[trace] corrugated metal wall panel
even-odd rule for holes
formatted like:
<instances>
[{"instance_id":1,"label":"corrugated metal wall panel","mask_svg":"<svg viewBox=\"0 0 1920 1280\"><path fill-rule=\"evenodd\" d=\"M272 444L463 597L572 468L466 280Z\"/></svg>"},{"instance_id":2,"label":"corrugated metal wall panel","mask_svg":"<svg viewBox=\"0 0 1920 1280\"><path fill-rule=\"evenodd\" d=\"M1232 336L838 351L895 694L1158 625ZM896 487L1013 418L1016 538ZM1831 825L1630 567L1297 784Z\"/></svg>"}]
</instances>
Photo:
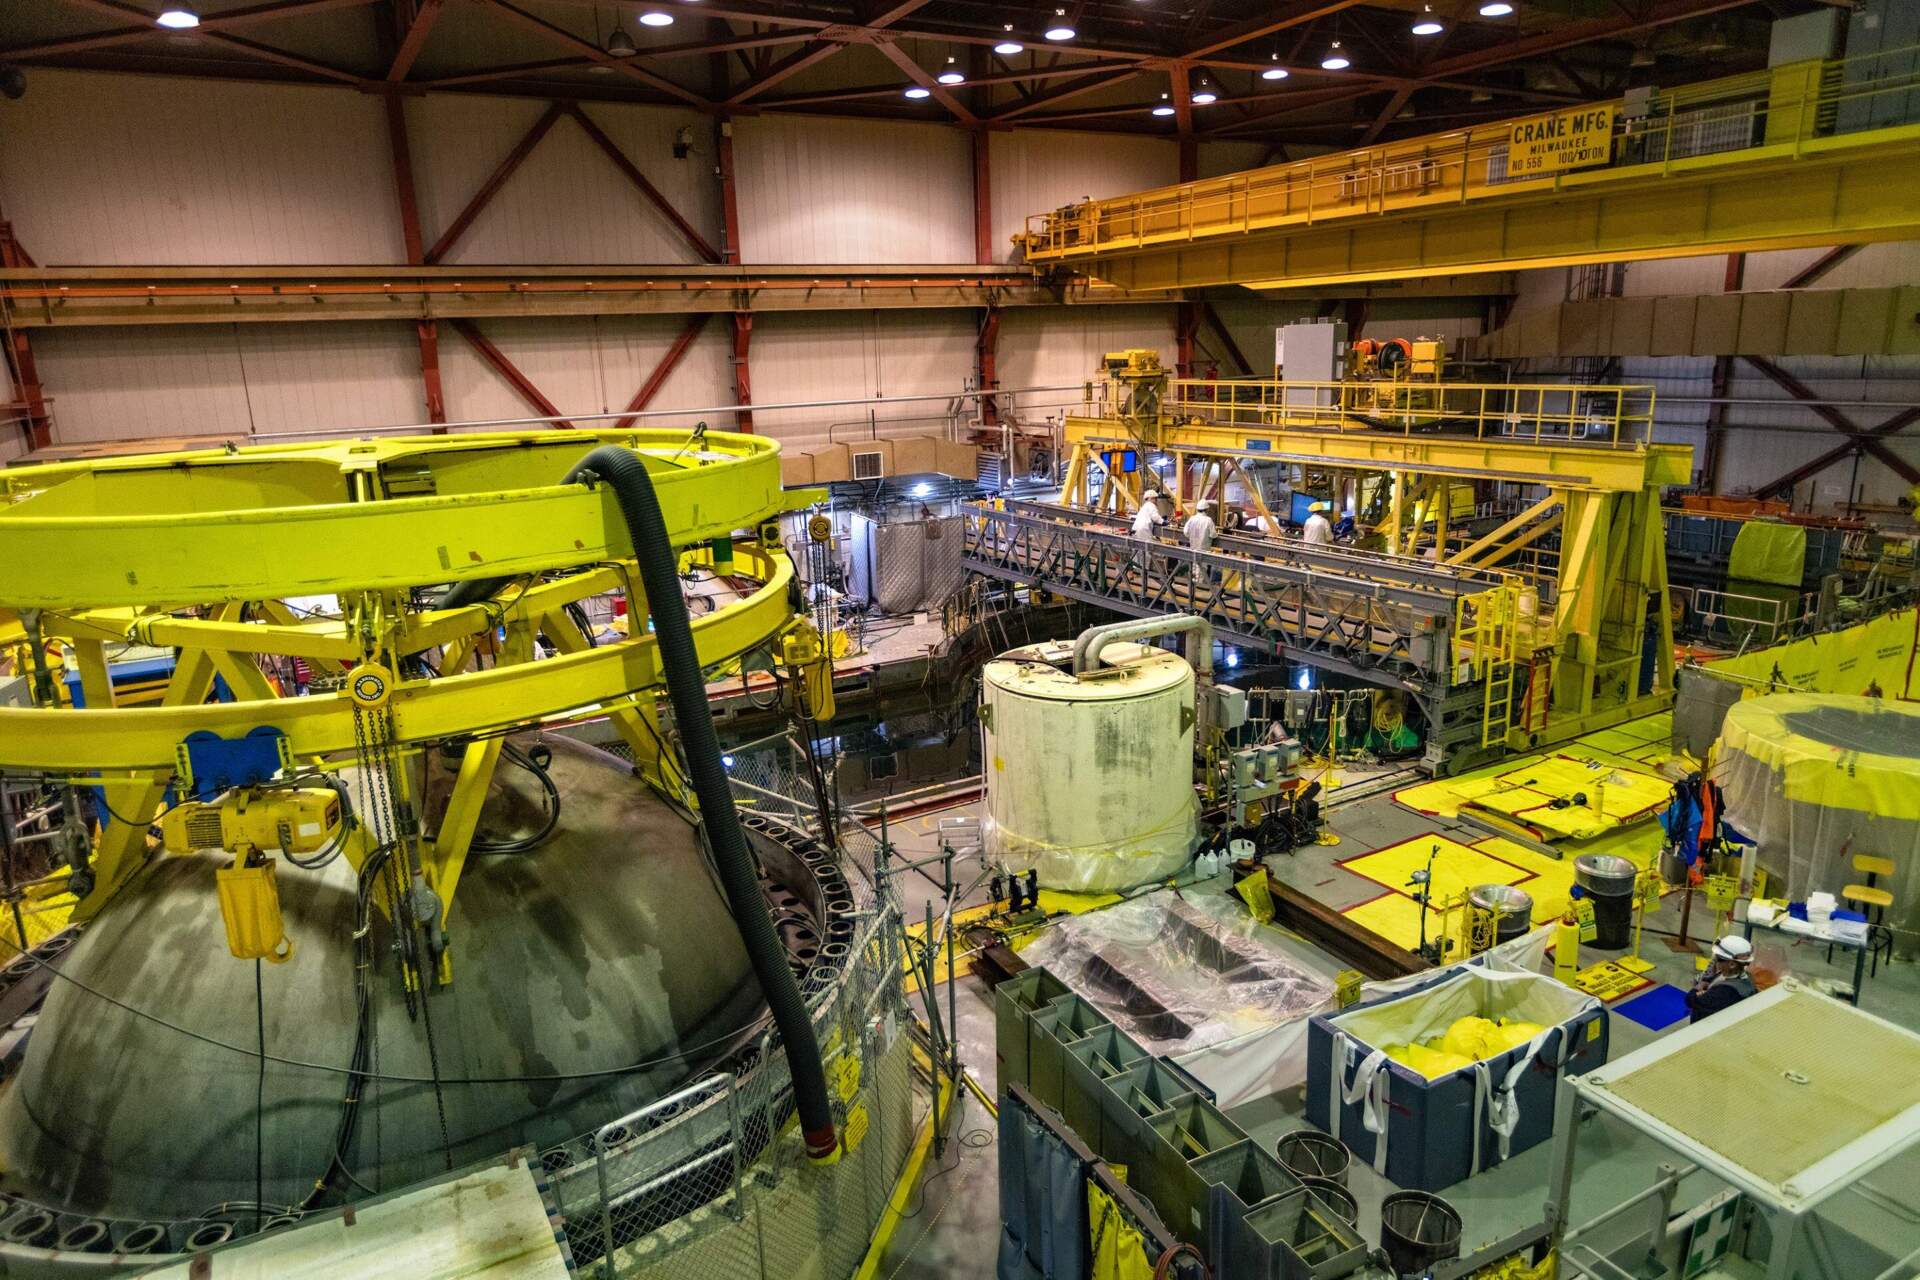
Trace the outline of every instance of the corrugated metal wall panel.
<instances>
[{"instance_id":1,"label":"corrugated metal wall panel","mask_svg":"<svg viewBox=\"0 0 1920 1280\"><path fill-rule=\"evenodd\" d=\"M326 89L76 73L35 68L28 94L7 106L0 134L0 177L9 216L30 253L42 264L355 264L398 260L402 251L382 107L376 97Z\"/></svg>"},{"instance_id":2,"label":"corrugated metal wall panel","mask_svg":"<svg viewBox=\"0 0 1920 1280\"><path fill-rule=\"evenodd\" d=\"M637 316L570 319L491 320L482 326L482 333L563 413L621 412L681 331L682 317ZM449 418L456 421L522 417L536 413L458 334L443 328L440 344ZM712 319L650 405L654 410L731 404L730 335L724 316ZM716 428L731 428L731 421L710 422Z\"/></svg>"},{"instance_id":3,"label":"corrugated metal wall panel","mask_svg":"<svg viewBox=\"0 0 1920 1280\"><path fill-rule=\"evenodd\" d=\"M1082 384L1098 376L1101 358L1109 352L1138 347L1154 348L1170 361L1174 339L1172 306L1094 306L1050 312L1013 310L1003 313L998 362L1000 383L1005 387L1068 386L1073 390L1020 397L1018 410L1030 422L1053 414L1080 412Z\"/></svg>"},{"instance_id":4,"label":"corrugated metal wall panel","mask_svg":"<svg viewBox=\"0 0 1920 1280\"><path fill-rule=\"evenodd\" d=\"M449 263L693 263L703 259L572 119L556 122L444 259ZM443 94L410 101L408 108L411 145L424 237L430 247L547 108L545 103L516 99ZM597 103L583 109L687 221L719 249L721 220L710 122L693 112ZM682 126L694 129L694 152L685 161L672 158L673 138Z\"/></svg>"},{"instance_id":5,"label":"corrugated metal wall panel","mask_svg":"<svg viewBox=\"0 0 1920 1280\"><path fill-rule=\"evenodd\" d=\"M1026 219L1087 198L1103 198L1176 182L1178 178L1178 149L1171 140L1035 130L990 134L991 216L996 262L1011 260L1011 237L1026 230Z\"/></svg>"},{"instance_id":6,"label":"corrugated metal wall panel","mask_svg":"<svg viewBox=\"0 0 1920 1280\"><path fill-rule=\"evenodd\" d=\"M931 394L949 396L970 385L974 375L976 329L972 311L868 312L767 315L756 319L752 347L753 388L756 401L767 403ZM799 446L945 431L949 419L946 400L900 405L755 412L756 430Z\"/></svg>"},{"instance_id":7,"label":"corrugated metal wall panel","mask_svg":"<svg viewBox=\"0 0 1920 1280\"><path fill-rule=\"evenodd\" d=\"M759 263L966 263L974 261L971 151L966 134L939 126L761 115L733 123L743 261Z\"/></svg>"}]
</instances>

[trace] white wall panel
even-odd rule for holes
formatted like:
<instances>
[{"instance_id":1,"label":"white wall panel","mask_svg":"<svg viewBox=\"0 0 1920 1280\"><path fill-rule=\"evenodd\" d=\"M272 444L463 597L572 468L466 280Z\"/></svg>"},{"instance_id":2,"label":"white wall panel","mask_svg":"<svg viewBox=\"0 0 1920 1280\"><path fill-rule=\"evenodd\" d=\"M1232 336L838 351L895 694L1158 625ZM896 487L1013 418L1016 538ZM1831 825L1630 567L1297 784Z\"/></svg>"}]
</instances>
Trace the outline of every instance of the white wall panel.
<instances>
[{"instance_id":1,"label":"white wall panel","mask_svg":"<svg viewBox=\"0 0 1920 1280\"><path fill-rule=\"evenodd\" d=\"M758 404L907 395L951 396L970 384L974 376L976 320L972 311L773 313L755 320L751 359L754 398ZM945 431L948 416L946 400L869 407L850 406L755 412L756 430L799 446Z\"/></svg>"},{"instance_id":2,"label":"white wall panel","mask_svg":"<svg viewBox=\"0 0 1920 1280\"><path fill-rule=\"evenodd\" d=\"M703 259L663 214L633 186L575 120L562 117L549 130L443 260L449 263L695 263ZM547 108L544 102L443 93L408 102L409 131L424 238L430 247ZM710 121L689 111L595 103L583 109L686 220L718 250L721 220ZM694 129L695 152L683 161L672 158L673 138L682 126Z\"/></svg>"},{"instance_id":3,"label":"white wall panel","mask_svg":"<svg viewBox=\"0 0 1920 1280\"><path fill-rule=\"evenodd\" d=\"M586 414L622 411L682 330L681 317L638 316L571 319L490 320L481 327L485 336L562 412ZM525 417L536 413L462 337L443 326L440 344L448 417L454 421ZM726 317L717 315L708 323L648 408L656 410L731 404L730 331ZM729 420L710 422L715 428L730 428Z\"/></svg>"},{"instance_id":4,"label":"white wall panel","mask_svg":"<svg viewBox=\"0 0 1920 1280\"><path fill-rule=\"evenodd\" d=\"M968 137L959 130L931 125L881 123L769 115L733 123L743 261L759 263L966 263L974 261L971 152Z\"/></svg>"},{"instance_id":5,"label":"white wall panel","mask_svg":"<svg viewBox=\"0 0 1920 1280\"><path fill-rule=\"evenodd\" d=\"M1067 309L1011 309L1003 313L998 352L998 377L1003 387L1068 386L1068 391L1020 396L1019 411L1030 421L1079 409L1082 384L1099 376L1100 362L1105 353L1138 347L1158 349L1164 361L1172 361L1174 339L1172 306L1090 306Z\"/></svg>"},{"instance_id":6,"label":"white wall panel","mask_svg":"<svg viewBox=\"0 0 1920 1280\"><path fill-rule=\"evenodd\" d=\"M990 201L995 261L1011 259L1011 236L1026 230L1026 218L1089 198L1103 198L1175 183L1178 179L1177 144L1167 139L1035 130L992 133L989 138Z\"/></svg>"},{"instance_id":7,"label":"white wall panel","mask_svg":"<svg viewBox=\"0 0 1920 1280\"><path fill-rule=\"evenodd\" d=\"M245 264L364 263L398 260L402 247L382 107L376 97L335 90L35 69L23 99L0 103L0 199L28 251L42 264Z\"/></svg>"}]
</instances>

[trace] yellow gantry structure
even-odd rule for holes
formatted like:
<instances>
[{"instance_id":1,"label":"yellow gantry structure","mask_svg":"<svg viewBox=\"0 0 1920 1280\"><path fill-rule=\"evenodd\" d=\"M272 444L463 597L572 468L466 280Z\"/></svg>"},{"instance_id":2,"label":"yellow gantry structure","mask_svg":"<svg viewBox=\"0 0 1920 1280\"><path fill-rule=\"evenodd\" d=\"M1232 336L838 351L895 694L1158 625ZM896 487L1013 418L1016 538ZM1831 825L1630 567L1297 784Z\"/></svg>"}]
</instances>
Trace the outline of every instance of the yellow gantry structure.
<instances>
[{"instance_id":1,"label":"yellow gantry structure","mask_svg":"<svg viewBox=\"0 0 1920 1280\"><path fill-rule=\"evenodd\" d=\"M1673 649L1660 492L1692 475L1692 448L1651 441L1652 391L1647 387L1380 381L1328 382L1217 382L1168 377L1152 351L1110 357L1102 398L1063 424L1070 455L1061 501L1071 508L1119 515L1138 509L1148 476L1187 507L1206 497L1225 503L1230 487L1260 516L1269 514L1252 469L1270 463L1339 491L1379 494L1386 511L1379 537L1386 553L1431 567L1455 566L1503 573L1507 584L1464 598L1453 621L1451 685L1482 687L1483 745L1526 749L1663 708L1673 691ZM1460 488L1478 482L1501 482L1518 500L1469 524L1456 515ZM1353 554L1350 579L1358 598L1366 596L1377 558ZM1520 666L1528 668L1528 706L1515 704ZM1274 541L1275 557L1298 543ZM1651 645L1651 681L1641 678Z\"/></svg>"},{"instance_id":2,"label":"yellow gantry structure","mask_svg":"<svg viewBox=\"0 0 1920 1280\"><path fill-rule=\"evenodd\" d=\"M448 744L459 753L458 776L443 810L420 816L415 867L443 904L450 903L507 731L580 714L608 715L652 784L682 800L684 784L661 742L653 692L664 679L623 517L603 493L560 481L577 461L602 443L636 450L648 466L672 541L694 563L713 556L712 541L754 530L758 539L723 546L729 574L753 583L738 601L692 619L705 665L777 643L792 625L791 574L774 518L815 493L783 494L776 442L718 432L536 430L131 456L0 471L0 642L18 654L21 670L48 677L57 662L77 666L85 707L75 707L41 678L38 706L0 709L0 768L100 783L112 813L138 818L105 824L91 857L92 886L77 914L90 915L151 855L147 822L180 779L179 750L191 734L234 740L263 725L280 731L295 762L330 769L368 761L371 711L379 713L373 748L397 761L402 799L419 808L409 768L430 745ZM133 642L177 650L160 705L116 707L109 650ZM626 593L630 634L595 646L568 606L609 591ZM441 609L419 588L477 579L509 582L484 603ZM348 673L371 669L390 676L377 707L357 697ZM312 673L312 690L303 697L268 675L296 658ZM345 852L357 861L368 855L366 823ZM298 603L316 595L338 603L317 616ZM536 635L558 652L535 661ZM218 676L233 700L210 702Z\"/></svg>"},{"instance_id":3,"label":"yellow gantry structure","mask_svg":"<svg viewBox=\"0 0 1920 1280\"><path fill-rule=\"evenodd\" d=\"M1475 127L1071 206L1028 219L1026 258L1037 267L1067 267L1130 290L1179 289L1232 284L1274 288L1920 237L1920 123L1866 128L1882 104L1902 103L1920 84L1914 73L1884 74L1886 54L1876 63L1818 60L1579 108L1560 115L1562 134L1584 129L1595 135L1583 149L1543 150L1533 143L1541 118Z\"/></svg>"}]
</instances>

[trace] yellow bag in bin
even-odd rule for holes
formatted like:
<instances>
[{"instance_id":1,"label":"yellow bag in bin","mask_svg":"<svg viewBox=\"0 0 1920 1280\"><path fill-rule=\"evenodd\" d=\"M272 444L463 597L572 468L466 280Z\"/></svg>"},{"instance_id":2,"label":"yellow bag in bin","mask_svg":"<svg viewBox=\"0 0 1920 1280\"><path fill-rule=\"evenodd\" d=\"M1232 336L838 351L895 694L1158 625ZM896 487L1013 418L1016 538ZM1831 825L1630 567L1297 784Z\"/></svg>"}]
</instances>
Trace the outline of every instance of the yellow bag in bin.
<instances>
[{"instance_id":1,"label":"yellow bag in bin","mask_svg":"<svg viewBox=\"0 0 1920 1280\"><path fill-rule=\"evenodd\" d=\"M1497 1024L1486 1018L1468 1014L1455 1020L1434 1046L1446 1052L1458 1055L1470 1060L1476 1060L1488 1056L1485 1047L1486 1039L1489 1034L1498 1030Z\"/></svg>"},{"instance_id":2,"label":"yellow bag in bin","mask_svg":"<svg viewBox=\"0 0 1920 1280\"><path fill-rule=\"evenodd\" d=\"M1546 1029L1540 1024L1523 1021L1504 1022L1486 1035L1484 1057L1497 1056L1509 1050L1529 1043Z\"/></svg>"},{"instance_id":3,"label":"yellow bag in bin","mask_svg":"<svg viewBox=\"0 0 1920 1280\"><path fill-rule=\"evenodd\" d=\"M1387 1045L1384 1050L1389 1058L1430 1080L1435 1079L1470 1065L1470 1060L1463 1056L1449 1053L1416 1043L1401 1045Z\"/></svg>"}]
</instances>

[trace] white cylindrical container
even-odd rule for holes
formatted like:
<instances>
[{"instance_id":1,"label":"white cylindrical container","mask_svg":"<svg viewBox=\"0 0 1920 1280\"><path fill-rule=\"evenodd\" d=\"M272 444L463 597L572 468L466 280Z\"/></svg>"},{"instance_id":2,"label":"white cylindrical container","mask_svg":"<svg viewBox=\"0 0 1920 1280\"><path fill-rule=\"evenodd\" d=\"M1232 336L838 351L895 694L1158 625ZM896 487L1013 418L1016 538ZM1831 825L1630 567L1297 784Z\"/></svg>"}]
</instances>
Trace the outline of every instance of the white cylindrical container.
<instances>
[{"instance_id":1,"label":"white cylindrical container","mask_svg":"<svg viewBox=\"0 0 1920 1280\"><path fill-rule=\"evenodd\" d=\"M1036 866L1042 886L1078 892L1110 892L1170 876L1188 863L1195 842L1197 803L1194 791L1195 673L1180 655L1140 644L1113 643L1103 650L1104 667L1076 677L1071 670L1070 645L1055 643L1014 650L987 664L982 676L983 768L986 815L982 825L986 855L998 865L1022 871Z\"/></svg>"}]
</instances>

